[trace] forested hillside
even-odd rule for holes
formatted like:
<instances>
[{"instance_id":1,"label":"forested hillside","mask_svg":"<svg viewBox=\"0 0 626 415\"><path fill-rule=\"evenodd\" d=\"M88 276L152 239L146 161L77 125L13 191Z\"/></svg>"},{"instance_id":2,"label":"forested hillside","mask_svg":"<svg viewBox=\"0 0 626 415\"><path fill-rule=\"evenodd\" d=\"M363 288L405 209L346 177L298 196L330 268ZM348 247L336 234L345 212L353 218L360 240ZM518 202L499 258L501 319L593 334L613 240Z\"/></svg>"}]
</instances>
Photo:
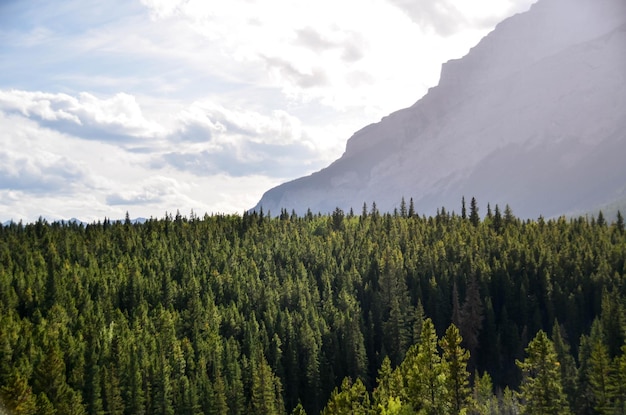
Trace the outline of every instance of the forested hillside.
<instances>
[{"instance_id":1,"label":"forested hillside","mask_svg":"<svg viewBox=\"0 0 626 415\"><path fill-rule=\"evenodd\" d=\"M92 224L38 222L0 226L0 391L5 408L15 414L250 414L321 413L431 414L466 413L497 414L626 413L626 315L626 237L622 215L609 224L604 217L521 221L508 209L493 208L480 217L474 200L468 213L452 214L442 208L436 216L425 218L404 203L394 214L380 214L374 205L356 213L337 210L330 216L282 214L276 218L262 213L184 217L178 214L140 224L106 221Z\"/></svg>"}]
</instances>

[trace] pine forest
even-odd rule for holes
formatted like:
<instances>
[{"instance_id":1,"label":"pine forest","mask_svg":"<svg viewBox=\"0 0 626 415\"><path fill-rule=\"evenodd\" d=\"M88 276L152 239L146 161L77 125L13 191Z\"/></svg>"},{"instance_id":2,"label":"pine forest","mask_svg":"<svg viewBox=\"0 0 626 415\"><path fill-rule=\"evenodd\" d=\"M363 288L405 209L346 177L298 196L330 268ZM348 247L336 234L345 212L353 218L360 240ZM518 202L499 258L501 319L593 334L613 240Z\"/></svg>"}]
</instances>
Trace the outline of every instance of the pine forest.
<instances>
[{"instance_id":1,"label":"pine forest","mask_svg":"<svg viewBox=\"0 0 626 415\"><path fill-rule=\"evenodd\" d=\"M381 213L373 203L358 212L337 209L329 215L282 212L277 216L261 212L227 215L184 216L178 213L142 222L105 220L89 224L40 221L0 225L0 414L74 415L323 414L626 414L626 236L622 214L616 218L590 217L521 220L508 208L490 207L480 216L474 199L467 213L464 202L460 215L443 208L428 218L403 201L393 213Z\"/></svg>"}]
</instances>

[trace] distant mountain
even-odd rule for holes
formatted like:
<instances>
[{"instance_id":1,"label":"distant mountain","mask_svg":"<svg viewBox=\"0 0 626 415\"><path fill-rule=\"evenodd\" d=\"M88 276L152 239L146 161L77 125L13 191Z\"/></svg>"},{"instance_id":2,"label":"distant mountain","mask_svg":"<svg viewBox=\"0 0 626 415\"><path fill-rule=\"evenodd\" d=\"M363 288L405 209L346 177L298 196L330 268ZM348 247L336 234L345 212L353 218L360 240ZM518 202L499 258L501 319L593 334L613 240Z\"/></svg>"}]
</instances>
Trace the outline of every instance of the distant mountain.
<instances>
[{"instance_id":1,"label":"distant mountain","mask_svg":"<svg viewBox=\"0 0 626 415\"><path fill-rule=\"evenodd\" d=\"M59 220L55 220L45 219L44 220L49 223L59 223L62 225L68 225L73 224L85 226L89 225L90 223L82 221L76 218L72 218L68 220L63 219ZM131 224L143 224L149 220L143 217L139 217L134 219L130 219ZM15 221L11 219L3 223L2 222L2 226L9 226L13 223L17 224L20 221ZM118 219L116 220L111 220L114 222L123 222L125 219ZM26 224L25 222L22 223Z\"/></svg>"},{"instance_id":2,"label":"distant mountain","mask_svg":"<svg viewBox=\"0 0 626 415\"><path fill-rule=\"evenodd\" d=\"M460 209L461 197L476 197L483 211L487 203L511 206L517 216L531 218L591 210L626 198L626 2L622 0L540 0L527 12L516 15L502 22L463 58L443 64L440 83L416 103L356 132L349 140L341 158L319 172L281 185L266 192L255 208L278 214L282 208L302 214L309 208L314 212L330 212L336 208L361 210L362 204L375 202L380 211L390 211L399 205L401 198L413 199L417 212L431 214L439 207Z\"/></svg>"}]
</instances>

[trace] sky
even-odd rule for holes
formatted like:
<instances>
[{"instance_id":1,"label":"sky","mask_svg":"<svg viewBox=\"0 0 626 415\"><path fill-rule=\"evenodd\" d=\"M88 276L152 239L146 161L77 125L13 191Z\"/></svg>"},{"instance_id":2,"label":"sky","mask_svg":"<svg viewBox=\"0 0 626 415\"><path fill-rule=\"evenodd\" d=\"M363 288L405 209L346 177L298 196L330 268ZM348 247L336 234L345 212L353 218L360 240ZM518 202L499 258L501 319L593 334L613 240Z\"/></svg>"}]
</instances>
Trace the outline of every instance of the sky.
<instances>
[{"instance_id":1,"label":"sky","mask_svg":"<svg viewBox=\"0 0 626 415\"><path fill-rule=\"evenodd\" d=\"M504 18L528 9L535 0L315 0L230 0L224 3L202 0L0 0L0 222L77 219L87 222L110 219L163 217L167 213L196 214L240 213L254 206L265 191L279 184L318 171L340 157L351 134L393 112L413 104L438 82L442 62L461 57Z\"/></svg>"}]
</instances>

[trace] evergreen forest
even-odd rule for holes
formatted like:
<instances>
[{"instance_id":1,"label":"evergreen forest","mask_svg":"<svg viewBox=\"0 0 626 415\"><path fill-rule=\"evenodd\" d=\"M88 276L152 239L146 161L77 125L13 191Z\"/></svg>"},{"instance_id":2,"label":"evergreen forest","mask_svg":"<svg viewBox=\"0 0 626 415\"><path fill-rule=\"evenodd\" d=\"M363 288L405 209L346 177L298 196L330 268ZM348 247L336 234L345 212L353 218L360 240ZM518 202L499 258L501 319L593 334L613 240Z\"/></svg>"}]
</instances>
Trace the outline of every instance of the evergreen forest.
<instances>
[{"instance_id":1,"label":"evergreen forest","mask_svg":"<svg viewBox=\"0 0 626 415\"><path fill-rule=\"evenodd\" d=\"M474 198L468 213L463 205L460 215L442 208L432 217L417 214L412 202L388 214L364 204L361 212L336 210L329 215L280 212L279 216L257 212L240 215L172 215L139 223L107 220L88 224L44 221L0 225L0 414L74 415L321 414L626 414L626 237L623 218L590 217L520 220L508 206L502 212L498 206L479 216Z\"/></svg>"}]
</instances>

